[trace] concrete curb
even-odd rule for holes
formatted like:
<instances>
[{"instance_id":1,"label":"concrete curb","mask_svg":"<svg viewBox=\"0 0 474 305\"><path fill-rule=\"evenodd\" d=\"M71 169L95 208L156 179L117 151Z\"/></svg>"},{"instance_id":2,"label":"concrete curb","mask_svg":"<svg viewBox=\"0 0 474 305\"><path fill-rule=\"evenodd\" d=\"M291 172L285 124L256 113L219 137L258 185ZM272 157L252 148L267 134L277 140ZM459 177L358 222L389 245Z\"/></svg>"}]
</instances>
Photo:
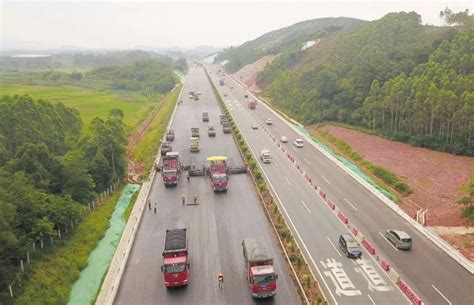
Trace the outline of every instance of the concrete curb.
<instances>
[{"instance_id":1,"label":"concrete curb","mask_svg":"<svg viewBox=\"0 0 474 305\"><path fill-rule=\"evenodd\" d=\"M144 210L156 175L156 171L152 169L150 173L148 182L143 183L128 222L122 234L120 241L118 245L95 303L97 305L112 305L115 299L125 268L136 233L139 227ZM182 87L172 114L168 123L166 130L170 127L173 121L184 87ZM156 161L153 165L160 161L162 155L157 151ZM164 140L166 136L166 131L163 138Z\"/></svg>"},{"instance_id":2,"label":"concrete curb","mask_svg":"<svg viewBox=\"0 0 474 305\"><path fill-rule=\"evenodd\" d=\"M463 267L472 274L474 274L474 264L458 251L437 235L424 227L409 216L397 205L393 201L386 197L374 187L342 164L339 160L327 152L318 144L295 127L293 123L289 123L287 119L274 110L265 102L250 92L248 92L252 97L259 101L270 111L284 122L288 126L301 136L306 139L307 142L317 149L325 156L362 185L383 202L390 208L405 220L437 246L456 261ZM246 91L248 89L242 83L231 76L232 75L226 74Z\"/></svg>"}]
</instances>

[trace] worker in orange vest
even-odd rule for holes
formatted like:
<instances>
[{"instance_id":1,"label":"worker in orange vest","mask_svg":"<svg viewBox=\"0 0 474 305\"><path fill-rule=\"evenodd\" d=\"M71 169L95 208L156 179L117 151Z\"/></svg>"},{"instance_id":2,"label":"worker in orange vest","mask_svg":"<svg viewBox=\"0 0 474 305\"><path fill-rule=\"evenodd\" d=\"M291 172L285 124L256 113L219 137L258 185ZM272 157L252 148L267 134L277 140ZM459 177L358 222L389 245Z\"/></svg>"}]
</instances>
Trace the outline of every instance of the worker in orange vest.
<instances>
[{"instance_id":1,"label":"worker in orange vest","mask_svg":"<svg viewBox=\"0 0 474 305\"><path fill-rule=\"evenodd\" d=\"M219 273L218 278L218 282L219 288L223 288L224 278L223 274L221 273Z\"/></svg>"}]
</instances>

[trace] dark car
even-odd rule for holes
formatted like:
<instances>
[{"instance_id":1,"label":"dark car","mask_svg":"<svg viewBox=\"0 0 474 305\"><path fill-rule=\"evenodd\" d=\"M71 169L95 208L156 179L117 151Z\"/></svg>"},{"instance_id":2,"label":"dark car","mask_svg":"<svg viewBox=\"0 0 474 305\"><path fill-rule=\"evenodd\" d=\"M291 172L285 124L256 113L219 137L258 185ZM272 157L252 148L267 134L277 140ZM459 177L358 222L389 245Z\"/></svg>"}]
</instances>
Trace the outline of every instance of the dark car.
<instances>
[{"instance_id":1,"label":"dark car","mask_svg":"<svg viewBox=\"0 0 474 305\"><path fill-rule=\"evenodd\" d=\"M348 257L356 258L360 258L362 254L361 250L358 243L357 242L349 233L344 233L340 235L339 241L339 245L341 249L346 255Z\"/></svg>"},{"instance_id":2,"label":"dark car","mask_svg":"<svg viewBox=\"0 0 474 305\"><path fill-rule=\"evenodd\" d=\"M244 98L248 98L248 95L246 94L245 93Z\"/></svg>"}]
</instances>

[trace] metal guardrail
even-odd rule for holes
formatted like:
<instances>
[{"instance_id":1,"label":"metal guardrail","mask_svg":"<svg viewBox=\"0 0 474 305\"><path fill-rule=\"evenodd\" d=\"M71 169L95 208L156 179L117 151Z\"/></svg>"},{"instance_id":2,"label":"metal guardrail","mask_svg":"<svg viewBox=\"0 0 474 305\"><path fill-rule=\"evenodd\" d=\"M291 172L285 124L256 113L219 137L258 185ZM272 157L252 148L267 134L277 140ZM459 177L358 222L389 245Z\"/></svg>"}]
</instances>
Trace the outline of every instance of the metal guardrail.
<instances>
[{"instance_id":1,"label":"metal guardrail","mask_svg":"<svg viewBox=\"0 0 474 305\"><path fill-rule=\"evenodd\" d=\"M143 183L136 201L120 240L107 273L96 300L96 305L112 305L115 299L120 283L136 234L140 225L142 215L146 205L156 174L155 170L151 170L148 182ZM176 104L170 119L166 128L166 130L171 126L184 88L183 86L178 97ZM157 151L156 162L160 162L161 156L159 151ZM166 131L163 138L165 139L166 135Z\"/></svg>"},{"instance_id":2,"label":"metal guardrail","mask_svg":"<svg viewBox=\"0 0 474 305\"><path fill-rule=\"evenodd\" d=\"M345 166L336 158L330 154L310 138L295 127L293 122L289 123L288 119L294 121L290 118L286 118L270 107L267 102L261 99L249 92L250 95L257 100L276 116L280 118L283 122L301 136L305 138L307 142L320 151L324 155L357 181L365 187L373 194L400 216L411 224L416 229L442 250L456 261L470 273L474 275L474 263L472 262L437 235L418 223L407 214L397 205L390 199L385 196L373 186ZM241 84L242 83L229 75L230 77L246 90L246 86Z\"/></svg>"}]
</instances>

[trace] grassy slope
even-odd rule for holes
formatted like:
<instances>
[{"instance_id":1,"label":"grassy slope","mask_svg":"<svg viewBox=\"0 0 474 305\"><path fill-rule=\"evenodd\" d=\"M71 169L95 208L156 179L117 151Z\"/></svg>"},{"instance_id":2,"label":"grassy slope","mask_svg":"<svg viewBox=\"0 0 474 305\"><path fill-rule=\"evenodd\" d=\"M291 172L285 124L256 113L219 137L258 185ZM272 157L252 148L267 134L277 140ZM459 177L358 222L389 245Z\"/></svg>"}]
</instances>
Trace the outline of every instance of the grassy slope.
<instances>
[{"instance_id":1,"label":"grassy slope","mask_svg":"<svg viewBox=\"0 0 474 305\"><path fill-rule=\"evenodd\" d=\"M33 260L32 270L29 274L29 278L23 282L24 287L21 293L15 300L15 304L64 304L68 303L70 291L74 282L78 279L80 272L87 264L88 257L90 253L96 246L109 226L109 219L121 194L122 188L120 188L102 203L103 204L94 211L86 216L73 233L65 242L63 246L55 248L50 254L43 257L38 261Z\"/></svg>"},{"instance_id":2,"label":"grassy slope","mask_svg":"<svg viewBox=\"0 0 474 305\"><path fill-rule=\"evenodd\" d=\"M166 127L172 113L181 89L182 88L178 87L164 99L162 103L159 107L158 114L154 117L149 126L149 128L143 137L138 143L132 153L132 160L136 163L143 163L145 166L145 171L150 169L154 161L159 144L159 140L163 137Z\"/></svg>"},{"instance_id":3,"label":"grassy slope","mask_svg":"<svg viewBox=\"0 0 474 305\"><path fill-rule=\"evenodd\" d=\"M131 128L136 127L148 113L155 103L146 100L142 97L136 95L124 96L120 96L116 94L96 91L78 87L66 86L60 87L50 86L35 86L16 84L0 83L0 95L20 95L27 94L31 96L35 99L39 98L43 98L47 99L51 102L61 102L70 107L75 108L80 112L84 125L84 131L87 131L90 122L94 117L99 116L104 118L108 116L108 111L113 108L117 108L122 109L125 115L124 120L125 124Z\"/></svg>"}]
</instances>

